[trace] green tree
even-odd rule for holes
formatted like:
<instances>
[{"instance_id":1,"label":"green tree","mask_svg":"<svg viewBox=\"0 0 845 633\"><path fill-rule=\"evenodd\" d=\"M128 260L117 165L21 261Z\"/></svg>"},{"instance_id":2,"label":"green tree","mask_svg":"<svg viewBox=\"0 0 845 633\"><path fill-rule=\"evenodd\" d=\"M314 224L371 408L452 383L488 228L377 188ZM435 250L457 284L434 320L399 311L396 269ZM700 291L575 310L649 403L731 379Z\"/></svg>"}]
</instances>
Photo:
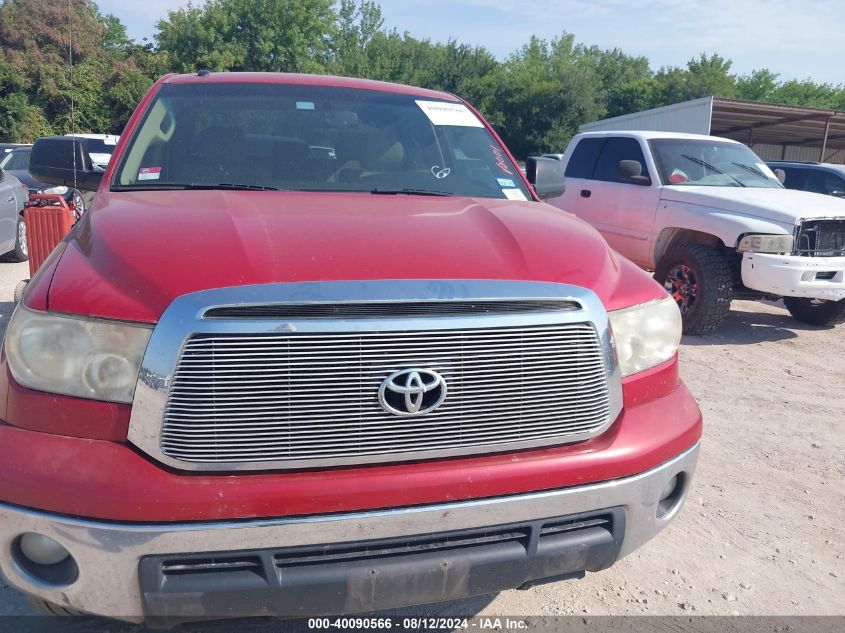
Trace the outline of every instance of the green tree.
<instances>
[{"instance_id":1,"label":"green tree","mask_svg":"<svg viewBox=\"0 0 845 633\"><path fill-rule=\"evenodd\" d=\"M736 98L736 79L730 72L732 62L715 53L709 56L703 53L697 58L691 59L687 65L686 89L690 99L708 96L714 96L726 98Z\"/></svg>"},{"instance_id":2,"label":"green tree","mask_svg":"<svg viewBox=\"0 0 845 633\"><path fill-rule=\"evenodd\" d=\"M104 50L111 50L128 51L132 45L132 41L128 36L126 28L119 19L118 17L111 14L103 15L98 15L99 20L105 27L105 31L101 45Z\"/></svg>"},{"instance_id":3,"label":"green tree","mask_svg":"<svg viewBox=\"0 0 845 633\"><path fill-rule=\"evenodd\" d=\"M388 32L381 31L375 34L366 49L367 54L368 78L417 85L421 85L425 69L434 61L434 48L429 40L418 40L412 37L408 33L400 34L395 30Z\"/></svg>"},{"instance_id":4,"label":"green tree","mask_svg":"<svg viewBox=\"0 0 845 633\"><path fill-rule=\"evenodd\" d=\"M583 63L588 65L600 83L601 101L607 116L615 116L646 107L651 107L654 97L653 74L647 58L630 56L619 49L602 49L596 46L586 47L578 44L574 51L583 58Z\"/></svg>"},{"instance_id":5,"label":"green tree","mask_svg":"<svg viewBox=\"0 0 845 633\"><path fill-rule=\"evenodd\" d=\"M649 76L609 86L606 91L607 117L613 117L649 109L663 105L661 92L659 84L654 77Z\"/></svg>"},{"instance_id":6,"label":"green tree","mask_svg":"<svg viewBox=\"0 0 845 633\"><path fill-rule=\"evenodd\" d=\"M150 83L137 66L131 55L134 46L119 19L112 15L103 16L94 3L87 0L74 0L59 2L52 0L5 0L0 6L0 84L3 88L0 98L0 134L5 140L30 141L44 134L70 132L120 132L136 102Z\"/></svg>"},{"instance_id":7,"label":"green tree","mask_svg":"<svg viewBox=\"0 0 845 633\"><path fill-rule=\"evenodd\" d=\"M599 118L605 114L598 75L581 47L576 46L572 34L565 34L549 42L534 37L517 53L508 58L499 68L483 108L512 151L521 159L530 154L563 150L582 122Z\"/></svg>"},{"instance_id":8,"label":"green tree","mask_svg":"<svg viewBox=\"0 0 845 633\"><path fill-rule=\"evenodd\" d=\"M827 109L835 109L845 107L845 91L842 86L836 87L829 84L818 84L808 79L803 81L793 80L779 84L772 94L773 99L778 103L788 105Z\"/></svg>"},{"instance_id":9,"label":"green tree","mask_svg":"<svg viewBox=\"0 0 845 633\"><path fill-rule=\"evenodd\" d=\"M464 98L477 107L483 107L489 91L491 75L498 67L498 63L490 52L481 47L474 47L451 40L444 44L437 44L432 47L430 53L431 58L430 63L419 70L420 84L426 87L451 93Z\"/></svg>"},{"instance_id":10,"label":"green tree","mask_svg":"<svg viewBox=\"0 0 845 633\"><path fill-rule=\"evenodd\" d=\"M23 137L23 125L29 105L24 89L25 85L22 79L4 59L0 58L0 142L13 142Z\"/></svg>"},{"instance_id":11,"label":"green tree","mask_svg":"<svg viewBox=\"0 0 845 633\"><path fill-rule=\"evenodd\" d=\"M210 0L200 7L192 5L170 12L167 18L158 22L156 39L159 51L167 54L169 62L174 69L181 72L192 72L202 67L212 70L310 72L324 72L330 57L330 42L334 33L336 16L332 0Z\"/></svg>"},{"instance_id":12,"label":"green tree","mask_svg":"<svg viewBox=\"0 0 845 633\"><path fill-rule=\"evenodd\" d=\"M338 11L336 33L332 42L330 71L338 75L358 77L364 77L370 75L368 48L379 34L384 22L379 5L369 0L362 0L358 3L353 0L341 0Z\"/></svg>"},{"instance_id":13,"label":"green tree","mask_svg":"<svg viewBox=\"0 0 845 633\"><path fill-rule=\"evenodd\" d=\"M755 101L770 101L775 98L775 92L778 86L778 75L766 69L753 70L750 75L738 77L736 82L737 96L741 99Z\"/></svg>"}]
</instances>

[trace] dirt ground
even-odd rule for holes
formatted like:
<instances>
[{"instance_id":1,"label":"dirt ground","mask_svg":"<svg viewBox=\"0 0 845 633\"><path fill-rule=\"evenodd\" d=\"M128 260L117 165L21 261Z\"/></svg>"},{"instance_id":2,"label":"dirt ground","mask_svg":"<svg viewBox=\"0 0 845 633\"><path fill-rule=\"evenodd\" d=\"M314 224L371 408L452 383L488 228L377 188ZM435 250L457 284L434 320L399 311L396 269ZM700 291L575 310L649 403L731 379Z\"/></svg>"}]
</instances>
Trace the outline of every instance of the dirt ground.
<instances>
[{"instance_id":1,"label":"dirt ground","mask_svg":"<svg viewBox=\"0 0 845 633\"><path fill-rule=\"evenodd\" d=\"M448 615L475 613L494 616L606 615L845 615L845 402L845 325L835 329L806 327L792 320L781 305L736 300L727 324L713 337L686 337L681 351L683 377L700 403L706 421L701 454L690 497L678 519L656 539L610 569L585 578L433 607L427 614ZM11 311L13 285L29 274L26 264L0 264L0 329L4 329ZM0 581L0 615L30 613L22 598ZM240 623L205 626L216 631L246 630ZM86 630L95 624L87 619L67 628ZM276 622L267 631L293 629ZM135 629L113 624L105 627L112 631Z\"/></svg>"}]
</instances>

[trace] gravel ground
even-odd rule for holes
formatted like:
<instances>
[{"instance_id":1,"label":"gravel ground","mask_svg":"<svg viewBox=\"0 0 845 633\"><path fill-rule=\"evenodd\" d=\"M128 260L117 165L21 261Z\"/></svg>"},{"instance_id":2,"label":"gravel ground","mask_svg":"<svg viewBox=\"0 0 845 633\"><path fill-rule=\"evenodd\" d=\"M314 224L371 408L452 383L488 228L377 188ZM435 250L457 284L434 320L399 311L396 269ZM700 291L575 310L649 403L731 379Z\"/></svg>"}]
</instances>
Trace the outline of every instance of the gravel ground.
<instances>
[{"instance_id":1,"label":"gravel ground","mask_svg":"<svg viewBox=\"0 0 845 633\"><path fill-rule=\"evenodd\" d=\"M678 519L656 539L610 569L578 581L564 582L433 607L430 612L445 616L472 613L491 616L618 615L845 615L845 563L843 559L845 508L845 325L836 329L806 327L792 320L780 304L735 301L728 323L713 337L686 337L681 352L683 378L697 397L706 419L699 464L691 494ZM0 328L4 328L13 305L11 300L15 283L29 275L26 263L0 265ZM304 628L302 623L257 624L253 622L204 624L203 631L292 630ZM31 613L21 596L0 582L0 615ZM96 626L114 632L138 628L84 618L68 625L67 630L87 630Z\"/></svg>"}]
</instances>

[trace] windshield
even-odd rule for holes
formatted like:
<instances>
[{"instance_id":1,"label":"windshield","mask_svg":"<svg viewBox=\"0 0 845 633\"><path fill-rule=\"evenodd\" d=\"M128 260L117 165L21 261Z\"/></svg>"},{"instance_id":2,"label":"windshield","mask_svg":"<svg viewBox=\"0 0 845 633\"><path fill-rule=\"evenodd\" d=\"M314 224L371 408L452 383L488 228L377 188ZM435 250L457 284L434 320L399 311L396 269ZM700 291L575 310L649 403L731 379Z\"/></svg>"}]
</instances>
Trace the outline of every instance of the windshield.
<instances>
[{"instance_id":1,"label":"windshield","mask_svg":"<svg viewBox=\"0 0 845 633\"><path fill-rule=\"evenodd\" d=\"M774 174L757 155L744 145L734 143L693 139L652 139L650 144L663 185L693 186L777 188L783 187Z\"/></svg>"},{"instance_id":2,"label":"windshield","mask_svg":"<svg viewBox=\"0 0 845 633\"><path fill-rule=\"evenodd\" d=\"M86 140L89 153L104 154L110 155L114 152L115 146L114 144L107 144L103 139L89 139Z\"/></svg>"},{"instance_id":3,"label":"windshield","mask_svg":"<svg viewBox=\"0 0 845 633\"><path fill-rule=\"evenodd\" d=\"M526 200L531 198L515 167L478 118L464 104L369 90L316 86L246 83L165 85L161 88L127 146L111 187L116 190L136 190L186 188L269 189L309 191L344 191L395 194L448 195Z\"/></svg>"},{"instance_id":4,"label":"windshield","mask_svg":"<svg viewBox=\"0 0 845 633\"><path fill-rule=\"evenodd\" d=\"M16 150L8 153L0 162L0 168L7 170L29 171L30 150Z\"/></svg>"},{"instance_id":5,"label":"windshield","mask_svg":"<svg viewBox=\"0 0 845 633\"><path fill-rule=\"evenodd\" d=\"M116 142L119 137L110 137L107 139L87 137L88 136L79 136L78 138L83 139L86 143L88 153L95 157L98 163L108 163L116 147Z\"/></svg>"}]
</instances>

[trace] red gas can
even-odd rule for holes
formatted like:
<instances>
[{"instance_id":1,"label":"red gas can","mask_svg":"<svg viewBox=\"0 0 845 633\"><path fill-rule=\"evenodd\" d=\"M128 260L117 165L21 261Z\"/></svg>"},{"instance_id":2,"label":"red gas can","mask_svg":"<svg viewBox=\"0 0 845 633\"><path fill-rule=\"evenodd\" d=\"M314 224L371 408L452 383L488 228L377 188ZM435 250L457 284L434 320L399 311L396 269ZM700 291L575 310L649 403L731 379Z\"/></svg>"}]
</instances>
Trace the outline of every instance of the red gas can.
<instances>
[{"instance_id":1,"label":"red gas can","mask_svg":"<svg viewBox=\"0 0 845 633\"><path fill-rule=\"evenodd\" d=\"M56 246L70 230L75 222L74 213L62 196L51 194L31 194L24 213L27 232L27 240L29 252L29 259L30 275L33 276L37 270Z\"/></svg>"}]
</instances>

